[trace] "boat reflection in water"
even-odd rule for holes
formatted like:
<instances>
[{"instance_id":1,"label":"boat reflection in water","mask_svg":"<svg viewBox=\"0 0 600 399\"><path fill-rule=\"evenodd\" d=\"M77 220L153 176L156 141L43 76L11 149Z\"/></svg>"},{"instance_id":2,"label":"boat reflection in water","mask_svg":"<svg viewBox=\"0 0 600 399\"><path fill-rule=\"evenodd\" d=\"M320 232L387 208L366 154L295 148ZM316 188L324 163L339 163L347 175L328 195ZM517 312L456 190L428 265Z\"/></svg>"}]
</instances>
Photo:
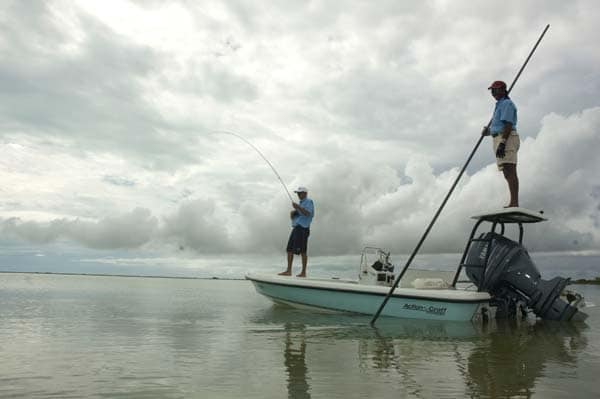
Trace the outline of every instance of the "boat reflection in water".
<instances>
[{"instance_id":1,"label":"boat reflection in water","mask_svg":"<svg viewBox=\"0 0 600 399\"><path fill-rule=\"evenodd\" d=\"M261 325L254 333L262 332L281 337L282 359L289 398L332 397L360 397L364 395L376 397L442 397L529 397L535 391L550 391L554 397L560 396L556 391L567 390L551 378L554 373L560 374L577 368L578 353L588 345L581 331L588 327L582 323L563 323L505 320L493 321L488 324L383 318L376 328L369 327L369 317L353 315L335 316L282 308L277 305L252 317L252 322ZM541 378L550 378L537 386ZM570 382L576 385L576 377Z\"/></svg>"},{"instance_id":2,"label":"boat reflection in water","mask_svg":"<svg viewBox=\"0 0 600 399\"><path fill-rule=\"evenodd\" d=\"M550 377L555 374L575 373L579 354L587 345L587 339L581 332L587 327L581 323L538 322L532 325L516 325L515 321L504 320L495 329L484 336L482 340L469 354L467 372L465 377L470 393L475 396L506 397L529 397L544 387L536 388L536 382L541 377ZM554 392L555 396L577 395L564 388L562 393ZM553 370L546 370L549 364L555 366Z\"/></svg>"}]
</instances>

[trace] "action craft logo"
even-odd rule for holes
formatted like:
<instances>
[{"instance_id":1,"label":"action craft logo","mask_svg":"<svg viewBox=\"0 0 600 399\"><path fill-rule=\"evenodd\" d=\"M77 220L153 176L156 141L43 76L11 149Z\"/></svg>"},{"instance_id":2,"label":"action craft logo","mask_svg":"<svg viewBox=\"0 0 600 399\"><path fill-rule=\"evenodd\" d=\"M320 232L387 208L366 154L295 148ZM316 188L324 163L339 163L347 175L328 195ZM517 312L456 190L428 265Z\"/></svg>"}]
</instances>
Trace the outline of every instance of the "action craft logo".
<instances>
[{"instance_id":1,"label":"action craft logo","mask_svg":"<svg viewBox=\"0 0 600 399\"><path fill-rule=\"evenodd\" d=\"M404 304L404 309L409 310L418 311L436 315L441 316L445 315L447 308L443 307L427 306L423 305L411 304Z\"/></svg>"}]
</instances>

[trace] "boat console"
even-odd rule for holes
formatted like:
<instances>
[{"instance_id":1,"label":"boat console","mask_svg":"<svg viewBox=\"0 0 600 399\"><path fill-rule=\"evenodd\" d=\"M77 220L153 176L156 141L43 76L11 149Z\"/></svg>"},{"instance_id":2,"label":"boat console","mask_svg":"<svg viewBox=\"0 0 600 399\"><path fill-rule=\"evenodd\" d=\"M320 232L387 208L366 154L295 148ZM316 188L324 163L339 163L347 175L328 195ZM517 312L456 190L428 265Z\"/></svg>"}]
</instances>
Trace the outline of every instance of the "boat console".
<instances>
[{"instance_id":1,"label":"boat console","mask_svg":"<svg viewBox=\"0 0 600 399\"><path fill-rule=\"evenodd\" d=\"M363 250L361 256L359 279L359 284L364 284L386 286L392 286L395 280L394 267L390 260L390 253L380 248L366 246Z\"/></svg>"}]
</instances>

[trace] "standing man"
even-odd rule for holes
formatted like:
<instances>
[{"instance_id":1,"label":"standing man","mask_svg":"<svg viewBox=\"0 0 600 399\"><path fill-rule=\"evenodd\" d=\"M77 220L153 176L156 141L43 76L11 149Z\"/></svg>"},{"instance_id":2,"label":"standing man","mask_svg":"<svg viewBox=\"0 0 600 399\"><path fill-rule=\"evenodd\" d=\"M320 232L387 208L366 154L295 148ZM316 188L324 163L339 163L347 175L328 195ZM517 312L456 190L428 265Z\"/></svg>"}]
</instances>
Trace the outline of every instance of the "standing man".
<instances>
[{"instance_id":1,"label":"standing man","mask_svg":"<svg viewBox=\"0 0 600 399\"><path fill-rule=\"evenodd\" d=\"M296 255L300 254L302 261L302 270L296 277L306 277L307 257L307 245L310 232L310 227L314 214L314 205L312 200L307 197L308 190L304 186L300 186L295 192L300 199L299 203L292 202L293 210L290 214L293 228L288 241L287 248L287 270L283 272L279 273L279 275L287 276L291 275L294 254Z\"/></svg>"},{"instance_id":2,"label":"standing man","mask_svg":"<svg viewBox=\"0 0 600 399\"><path fill-rule=\"evenodd\" d=\"M517 110L515 105L508 96L506 83L502 81L494 81L488 89L496 100L495 108L490 126L484 128L482 135L486 136L491 134L493 141L493 147L496 157L496 162L499 170L502 171L507 182L510 194L510 200L508 204L505 208L519 206L519 182L517 174L517 155L520 145L520 140L516 130L517 122Z\"/></svg>"}]
</instances>

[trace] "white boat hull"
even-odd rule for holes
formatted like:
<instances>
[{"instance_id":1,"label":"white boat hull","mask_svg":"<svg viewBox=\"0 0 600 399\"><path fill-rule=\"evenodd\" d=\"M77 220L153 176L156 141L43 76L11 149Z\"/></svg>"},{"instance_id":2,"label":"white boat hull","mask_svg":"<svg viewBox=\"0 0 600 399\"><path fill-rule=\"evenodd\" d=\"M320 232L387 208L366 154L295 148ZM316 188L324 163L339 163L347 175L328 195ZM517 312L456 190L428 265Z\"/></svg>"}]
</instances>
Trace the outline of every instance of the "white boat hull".
<instances>
[{"instance_id":1,"label":"white boat hull","mask_svg":"<svg viewBox=\"0 0 600 399\"><path fill-rule=\"evenodd\" d=\"M348 280L338 280L312 279L281 276L248 274L246 278L254 283L257 292L277 302L282 302L295 306L304 307L308 306L329 310L342 311L373 315L377 310L389 291L390 287L374 285L364 285ZM482 292L451 289L429 289L397 288L382 311L381 316L416 319L459 321L467 321L472 320L482 306L488 307L490 298L489 294Z\"/></svg>"}]
</instances>

